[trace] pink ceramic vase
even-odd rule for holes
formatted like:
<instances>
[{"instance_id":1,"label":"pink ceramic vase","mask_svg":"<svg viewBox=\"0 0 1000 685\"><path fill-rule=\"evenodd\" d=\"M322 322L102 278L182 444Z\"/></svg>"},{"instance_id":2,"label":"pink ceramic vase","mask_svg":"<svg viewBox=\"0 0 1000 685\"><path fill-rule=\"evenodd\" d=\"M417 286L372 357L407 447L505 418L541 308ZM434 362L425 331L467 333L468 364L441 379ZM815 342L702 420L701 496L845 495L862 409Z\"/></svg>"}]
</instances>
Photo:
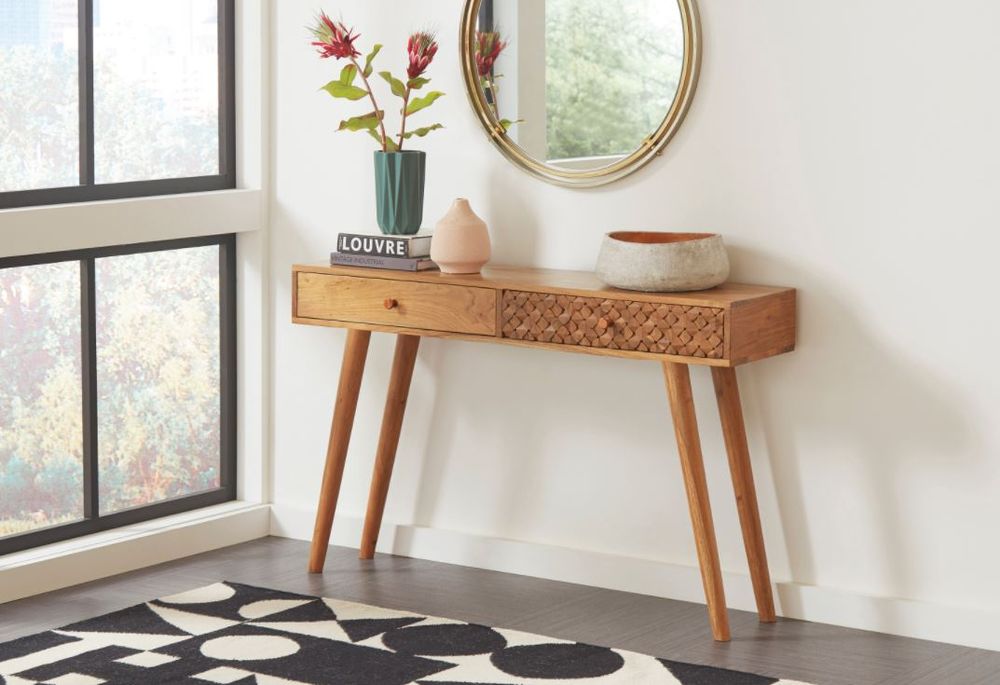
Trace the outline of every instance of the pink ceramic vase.
<instances>
[{"instance_id":1,"label":"pink ceramic vase","mask_svg":"<svg viewBox=\"0 0 1000 685\"><path fill-rule=\"evenodd\" d=\"M489 261L491 254L490 239L486 223L473 212L467 199L461 198L455 200L449 211L436 225L431 244L431 258L445 274L470 274L479 273L482 266Z\"/></svg>"}]
</instances>

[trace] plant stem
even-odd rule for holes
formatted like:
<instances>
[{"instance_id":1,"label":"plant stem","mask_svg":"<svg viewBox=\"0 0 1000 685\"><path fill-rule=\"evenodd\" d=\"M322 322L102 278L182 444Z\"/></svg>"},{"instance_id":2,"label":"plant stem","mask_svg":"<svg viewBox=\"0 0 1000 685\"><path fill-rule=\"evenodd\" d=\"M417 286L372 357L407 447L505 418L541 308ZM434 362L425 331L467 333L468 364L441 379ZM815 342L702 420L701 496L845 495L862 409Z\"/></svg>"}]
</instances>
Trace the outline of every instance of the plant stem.
<instances>
[{"instance_id":1,"label":"plant stem","mask_svg":"<svg viewBox=\"0 0 1000 685\"><path fill-rule=\"evenodd\" d=\"M409 85L406 88L403 100L402 116L401 121L401 130L400 130L398 146L399 150L403 149L404 140L406 129L407 112L409 98L411 93L411 89Z\"/></svg>"},{"instance_id":2,"label":"plant stem","mask_svg":"<svg viewBox=\"0 0 1000 685\"><path fill-rule=\"evenodd\" d=\"M382 116L381 115L371 87L367 77L364 72L360 67L355 57L350 57L351 62L355 67L360 75L367 91L370 100L373 106L375 115L378 120L382 150L384 152L388 152L387 137Z\"/></svg>"},{"instance_id":3,"label":"plant stem","mask_svg":"<svg viewBox=\"0 0 1000 685\"><path fill-rule=\"evenodd\" d=\"M491 103L494 115L498 123L500 122L500 117L497 87L492 73L487 77L487 81L489 88L492 102Z\"/></svg>"}]
</instances>

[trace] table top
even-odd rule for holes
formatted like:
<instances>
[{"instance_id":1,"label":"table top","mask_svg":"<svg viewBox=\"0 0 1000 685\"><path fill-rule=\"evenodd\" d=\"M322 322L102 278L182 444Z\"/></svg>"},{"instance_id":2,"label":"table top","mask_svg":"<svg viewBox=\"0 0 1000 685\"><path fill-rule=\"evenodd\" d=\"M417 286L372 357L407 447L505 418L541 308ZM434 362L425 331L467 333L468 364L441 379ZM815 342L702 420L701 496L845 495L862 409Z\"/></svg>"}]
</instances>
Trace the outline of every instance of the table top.
<instances>
[{"instance_id":1,"label":"table top","mask_svg":"<svg viewBox=\"0 0 1000 685\"><path fill-rule=\"evenodd\" d=\"M793 288L736 283L727 283L710 290L672 293L651 293L625 290L611 287L601 282L593 272L508 266L491 264L483 268L480 274L450 275L436 270L417 272L325 265L293 265L293 272L305 272L364 278L429 283L445 283L484 288L605 297L609 299L620 299L727 308L756 300L794 292Z\"/></svg>"}]
</instances>

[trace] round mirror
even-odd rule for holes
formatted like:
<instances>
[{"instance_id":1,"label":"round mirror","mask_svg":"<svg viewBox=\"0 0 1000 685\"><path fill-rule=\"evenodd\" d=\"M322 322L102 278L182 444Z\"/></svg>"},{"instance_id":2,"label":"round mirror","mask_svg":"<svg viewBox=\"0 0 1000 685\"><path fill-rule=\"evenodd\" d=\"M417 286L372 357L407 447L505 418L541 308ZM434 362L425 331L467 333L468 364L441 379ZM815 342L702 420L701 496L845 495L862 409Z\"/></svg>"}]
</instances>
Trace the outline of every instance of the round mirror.
<instances>
[{"instance_id":1,"label":"round mirror","mask_svg":"<svg viewBox=\"0 0 1000 685\"><path fill-rule=\"evenodd\" d=\"M592 186L613 181L633 172L659 154L681 123L694 93L700 55L700 35L694 0L467 0L462 24L463 70L471 103L494 143L517 165L546 180L563 185Z\"/></svg>"}]
</instances>

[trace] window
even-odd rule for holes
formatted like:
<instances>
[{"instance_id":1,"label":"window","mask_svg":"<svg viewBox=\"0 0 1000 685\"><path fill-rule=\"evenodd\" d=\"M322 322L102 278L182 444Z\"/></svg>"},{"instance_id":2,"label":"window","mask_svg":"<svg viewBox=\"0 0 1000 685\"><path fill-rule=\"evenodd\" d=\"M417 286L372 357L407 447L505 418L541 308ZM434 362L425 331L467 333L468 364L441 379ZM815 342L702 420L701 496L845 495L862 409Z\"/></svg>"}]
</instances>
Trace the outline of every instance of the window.
<instances>
[{"instance_id":1,"label":"window","mask_svg":"<svg viewBox=\"0 0 1000 685\"><path fill-rule=\"evenodd\" d=\"M221 236L0 260L0 554L235 499L235 237Z\"/></svg>"},{"instance_id":2,"label":"window","mask_svg":"<svg viewBox=\"0 0 1000 685\"><path fill-rule=\"evenodd\" d=\"M234 0L0 0L0 163L0 208L235 188L234 61Z\"/></svg>"}]
</instances>

